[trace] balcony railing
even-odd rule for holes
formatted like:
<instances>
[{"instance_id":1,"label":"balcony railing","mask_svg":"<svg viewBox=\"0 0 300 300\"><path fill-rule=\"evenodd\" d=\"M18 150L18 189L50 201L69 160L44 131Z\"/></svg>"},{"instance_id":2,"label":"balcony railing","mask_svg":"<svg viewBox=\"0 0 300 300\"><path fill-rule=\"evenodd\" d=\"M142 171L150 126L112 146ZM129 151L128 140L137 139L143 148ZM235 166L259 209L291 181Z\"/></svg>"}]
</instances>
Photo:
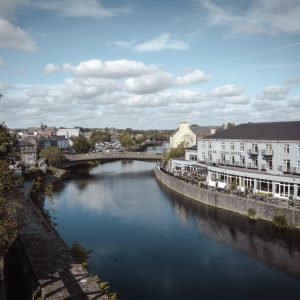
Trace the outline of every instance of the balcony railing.
<instances>
[{"instance_id":1,"label":"balcony railing","mask_svg":"<svg viewBox=\"0 0 300 300\"><path fill-rule=\"evenodd\" d=\"M258 165L254 163L248 163L247 166L247 168L254 169L258 169Z\"/></svg>"},{"instance_id":2,"label":"balcony railing","mask_svg":"<svg viewBox=\"0 0 300 300\"><path fill-rule=\"evenodd\" d=\"M286 173L290 173L292 170L292 168L291 167L279 165L278 168L278 170Z\"/></svg>"},{"instance_id":3,"label":"balcony railing","mask_svg":"<svg viewBox=\"0 0 300 300\"><path fill-rule=\"evenodd\" d=\"M248 154L251 155L258 155L259 154L259 150L256 148L251 148L253 149L248 149Z\"/></svg>"},{"instance_id":4,"label":"balcony railing","mask_svg":"<svg viewBox=\"0 0 300 300\"><path fill-rule=\"evenodd\" d=\"M273 156L273 150L271 149L263 149L265 150L261 150L263 151L261 152L263 156Z\"/></svg>"}]
</instances>

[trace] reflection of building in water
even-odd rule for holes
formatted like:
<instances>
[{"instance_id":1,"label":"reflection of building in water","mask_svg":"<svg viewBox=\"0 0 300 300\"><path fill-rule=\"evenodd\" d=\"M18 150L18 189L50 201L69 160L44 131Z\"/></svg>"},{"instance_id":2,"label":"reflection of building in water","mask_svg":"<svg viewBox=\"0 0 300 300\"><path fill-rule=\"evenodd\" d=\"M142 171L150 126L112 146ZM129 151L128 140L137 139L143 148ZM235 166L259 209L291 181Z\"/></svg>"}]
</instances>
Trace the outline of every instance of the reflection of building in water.
<instances>
[{"instance_id":1,"label":"reflection of building in water","mask_svg":"<svg viewBox=\"0 0 300 300\"><path fill-rule=\"evenodd\" d=\"M174 203L174 209L176 213L179 218L182 225L186 226L188 224L188 220L187 211L185 207L181 205L179 204L181 203Z\"/></svg>"},{"instance_id":2,"label":"reflection of building in water","mask_svg":"<svg viewBox=\"0 0 300 300\"><path fill-rule=\"evenodd\" d=\"M192 218L196 220L198 225L199 231L205 235L216 240L221 243L224 243L241 251L265 264L270 265L297 276L300 276L300 232L295 230L285 231L281 231L277 229L270 223L263 221L251 221L246 218L234 213L210 207L201 203L193 202L179 195L173 191L163 186L161 187L167 192L177 214L185 212L179 215L181 221L182 215L187 219Z\"/></svg>"}]
</instances>

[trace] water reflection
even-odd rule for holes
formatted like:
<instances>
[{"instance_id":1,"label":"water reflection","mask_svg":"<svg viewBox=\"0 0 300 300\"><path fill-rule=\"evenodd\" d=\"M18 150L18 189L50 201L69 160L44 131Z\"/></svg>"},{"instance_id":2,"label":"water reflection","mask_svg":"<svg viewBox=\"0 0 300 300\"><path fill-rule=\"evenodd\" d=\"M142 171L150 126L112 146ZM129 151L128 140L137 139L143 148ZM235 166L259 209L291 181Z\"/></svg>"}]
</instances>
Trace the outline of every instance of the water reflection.
<instances>
[{"instance_id":1,"label":"water reflection","mask_svg":"<svg viewBox=\"0 0 300 300\"><path fill-rule=\"evenodd\" d=\"M195 219L198 225L198 229L200 233L217 240L222 243L225 243L269 265L285 271L289 273L300 277L300 232L295 230L279 230L270 223L262 220L256 221L252 221L243 216L233 213L207 206L192 200L188 199L161 185L161 187L169 197L168 198L171 202L180 220L183 224L187 224L189 218Z\"/></svg>"},{"instance_id":2,"label":"water reflection","mask_svg":"<svg viewBox=\"0 0 300 300\"><path fill-rule=\"evenodd\" d=\"M279 232L274 229L271 224L264 222L249 223L247 219L238 215L210 208L179 196L159 186L153 174L155 164L143 162L126 163L118 161L97 166L86 171L81 171L81 176L65 182L64 188L54 195L55 201L46 200L45 205L52 213L54 207L58 225L57 230L69 246L76 241L93 251L90 258L90 271L109 281L121 300L160 299L180 300L185 299L269 299L283 299L287 291L296 299L300 292L299 278L277 270L280 269L299 276L299 234Z\"/></svg>"}]
</instances>

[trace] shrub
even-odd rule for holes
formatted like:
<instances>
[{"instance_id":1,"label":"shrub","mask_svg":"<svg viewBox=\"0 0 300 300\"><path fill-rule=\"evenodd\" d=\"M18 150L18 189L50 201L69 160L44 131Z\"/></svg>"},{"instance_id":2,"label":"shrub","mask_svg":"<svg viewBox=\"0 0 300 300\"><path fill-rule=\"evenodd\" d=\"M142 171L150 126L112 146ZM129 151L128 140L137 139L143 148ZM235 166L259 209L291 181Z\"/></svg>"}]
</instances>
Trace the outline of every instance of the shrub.
<instances>
[{"instance_id":1,"label":"shrub","mask_svg":"<svg viewBox=\"0 0 300 300\"><path fill-rule=\"evenodd\" d=\"M92 252L90 251L89 251L83 246L79 243L75 242L74 244L73 242L71 249L71 253L74 259L77 263L81 264L85 267L87 267L89 255Z\"/></svg>"},{"instance_id":2,"label":"shrub","mask_svg":"<svg viewBox=\"0 0 300 300\"><path fill-rule=\"evenodd\" d=\"M273 218L272 222L276 227L281 228L286 228L288 227L288 223L285 215L283 211L279 209L275 212L275 214Z\"/></svg>"},{"instance_id":3,"label":"shrub","mask_svg":"<svg viewBox=\"0 0 300 300\"><path fill-rule=\"evenodd\" d=\"M248 211L248 216L250 219L254 219L256 215L256 211L252 208L249 208Z\"/></svg>"}]
</instances>

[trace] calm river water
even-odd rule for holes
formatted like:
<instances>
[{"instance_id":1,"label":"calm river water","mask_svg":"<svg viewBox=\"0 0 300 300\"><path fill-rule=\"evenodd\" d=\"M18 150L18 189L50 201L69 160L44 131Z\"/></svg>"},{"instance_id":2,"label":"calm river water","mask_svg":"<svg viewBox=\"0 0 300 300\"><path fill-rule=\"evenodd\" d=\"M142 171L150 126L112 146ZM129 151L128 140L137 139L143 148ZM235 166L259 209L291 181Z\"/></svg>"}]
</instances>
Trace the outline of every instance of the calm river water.
<instances>
[{"instance_id":1,"label":"calm river water","mask_svg":"<svg viewBox=\"0 0 300 300\"><path fill-rule=\"evenodd\" d=\"M68 245L78 241L92 252L89 262L89 271L108 281L120 300L171 299L281 299L300 299L300 232L283 232L274 229L273 225L266 222L250 222L245 218L235 214L211 208L181 197L160 186L155 179L153 172L154 164L145 162L124 162L118 161L97 166L91 169L77 170L77 178L66 181L61 189L50 199L46 199L45 206L56 219L58 231Z\"/></svg>"}]
</instances>

